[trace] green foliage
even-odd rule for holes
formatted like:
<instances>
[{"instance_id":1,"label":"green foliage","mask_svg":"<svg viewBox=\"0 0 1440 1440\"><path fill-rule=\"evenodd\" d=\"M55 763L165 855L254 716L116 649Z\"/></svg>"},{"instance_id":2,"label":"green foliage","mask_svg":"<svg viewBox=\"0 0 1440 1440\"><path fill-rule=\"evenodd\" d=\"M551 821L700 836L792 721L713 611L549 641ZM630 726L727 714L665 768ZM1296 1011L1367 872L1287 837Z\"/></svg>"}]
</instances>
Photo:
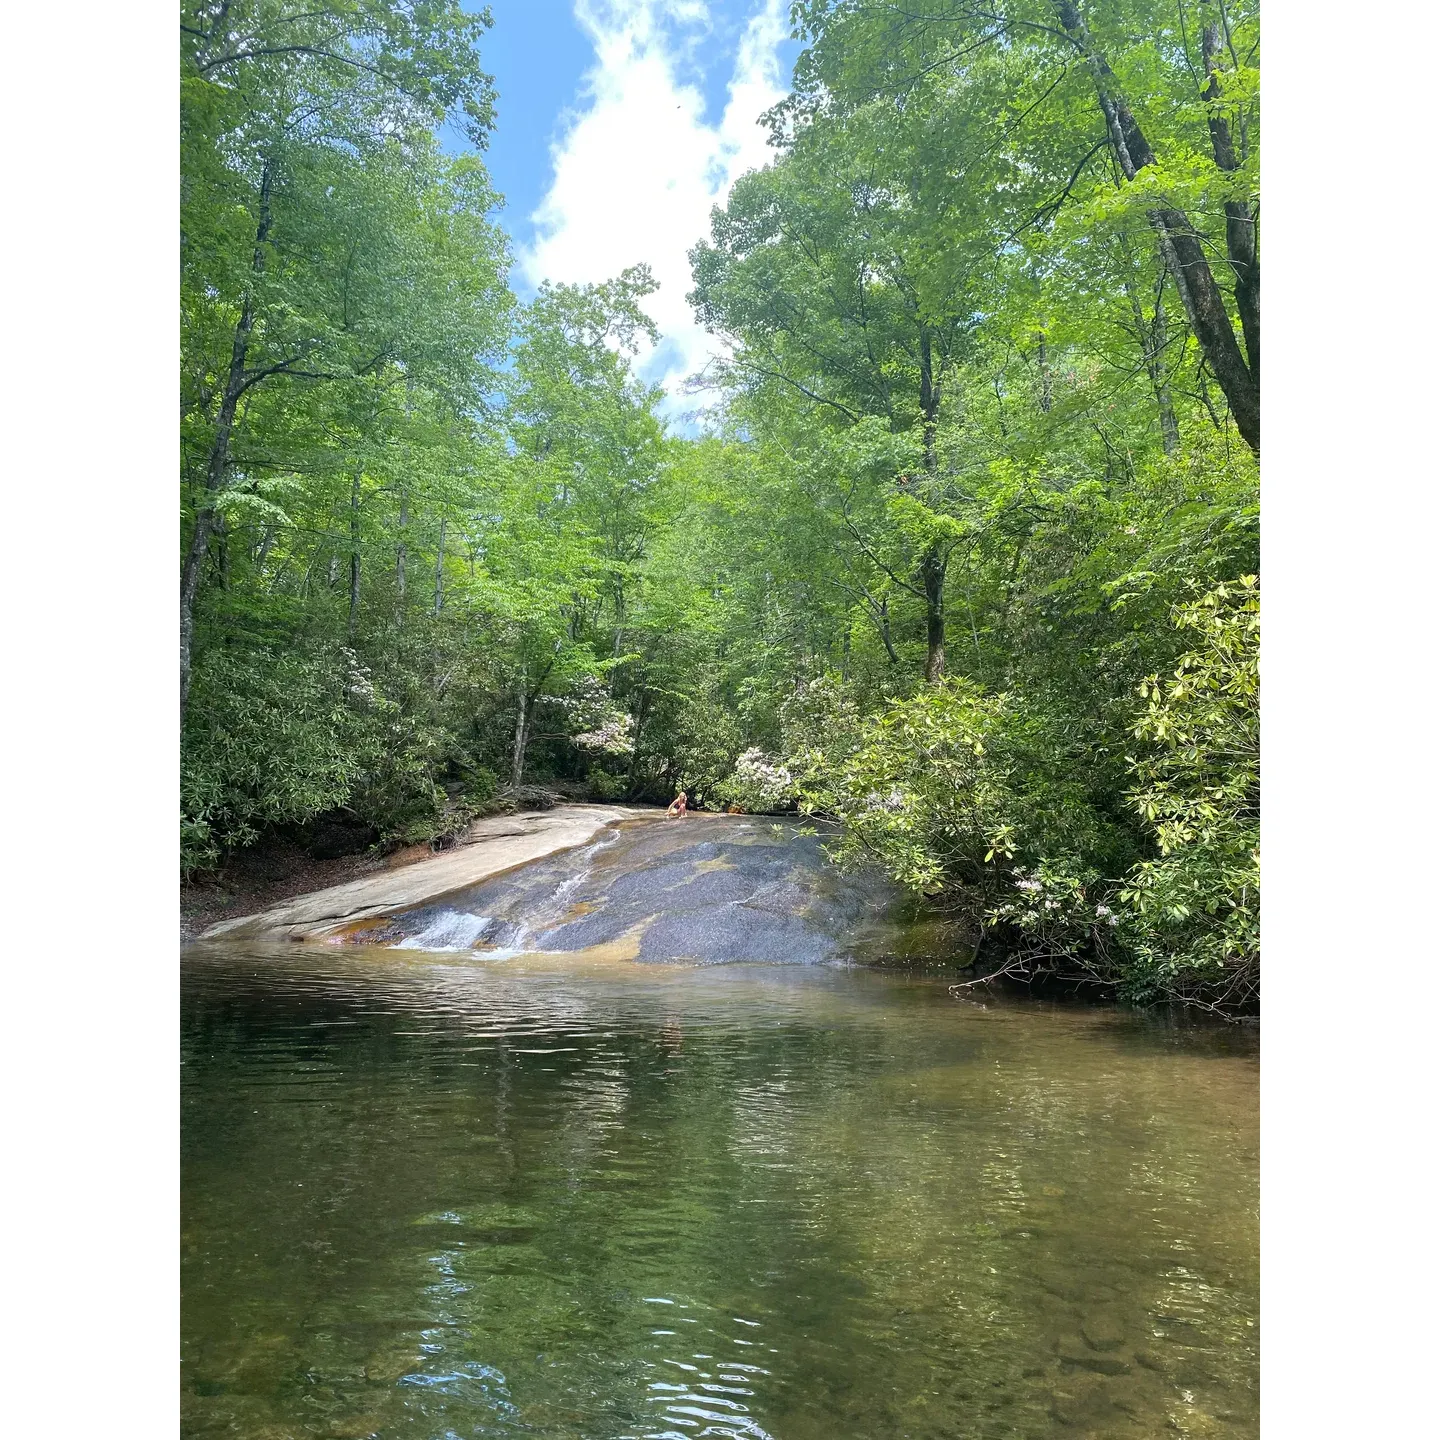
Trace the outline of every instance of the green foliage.
<instances>
[{"instance_id":1,"label":"green foliage","mask_svg":"<svg viewBox=\"0 0 1440 1440\"><path fill-rule=\"evenodd\" d=\"M654 278L638 265L599 285L545 285L523 306L507 286L508 251L481 154L495 99L478 54L489 16L395 0L250 0L182 7L181 539L193 588L193 675L183 734L182 863L191 872L266 833L339 811L394 845L452 836L517 779L562 781L598 799L667 802L681 785L708 808L820 810L844 821L836 858L876 864L950 916L987 963L1091 976L1141 1001L1178 995L1232 1010L1251 1004L1258 974L1254 658L1258 565L1256 469L1152 227L1157 206L1183 209L1213 266L1258 212L1258 16L1244 3L1213 17L1136 0L1082 11L1089 45L1155 154L1132 178L1120 166L1098 103L1097 74L1049 0L902 11L844 0L802 0L793 15L804 43L792 94L772 112L773 163L740 179L692 252L695 313L724 344L711 373L722 389L699 434L677 434L637 368ZM1239 269L1216 269L1219 302L1241 335ZM476 149L447 156L435 130L458 120Z\"/></svg>"},{"instance_id":2,"label":"green foliage","mask_svg":"<svg viewBox=\"0 0 1440 1440\"><path fill-rule=\"evenodd\" d=\"M350 650L321 648L305 653L209 651L197 672L181 771L183 867L188 871L211 863L222 848L248 844L263 826L302 822L347 801L383 733L385 703L376 693L370 676Z\"/></svg>"},{"instance_id":3,"label":"green foliage","mask_svg":"<svg viewBox=\"0 0 1440 1440\"><path fill-rule=\"evenodd\" d=\"M984 695L971 681L951 680L925 688L908 700L892 702L841 740L842 749L810 748L796 755L802 811L829 814L845 824L835 855L842 860L876 859L896 881L922 894L938 895L947 890L987 891L996 854L1008 855L1013 842L1009 759L992 748L1008 718L1005 700Z\"/></svg>"},{"instance_id":4,"label":"green foliage","mask_svg":"<svg viewBox=\"0 0 1440 1440\"><path fill-rule=\"evenodd\" d=\"M588 784L591 797L596 801L603 803L618 801L626 795L627 787L625 779L600 769L592 770L588 778Z\"/></svg>"},{"instance_id":5,"label":"green foliage","mask_svg":"<svg viewBox=\"0 0 1440 1440\"><path fill-rule=\"evenodd\" d=\"M802 809L838 818L845 827L833 851L841 862L877 862L894 880L962 919L973 936L986 927L1003 926L1022 950L1047 957L1082 949L1094 941L1102 866L1123 843L1067 765L1063 736L1014 696L986 694L974 681L951 678L860 720L841 695L832 718L818 726L837 740L800 750Z\"/></svg>"},{"instance_id":6,"label":"green foliage","mask_svg":"<svg viewBox=\"0 0 1440 1440\"><path fill-rule=\"evenodd\" d=\"M951 679L863 718L852 696L832 679L815 685L792 707L790 732L804 811L827 814L845 826L833 854L843 863L877 863L896 881L964 919L971 931L1001 935L1010 967L1046 967L1108 981L1135 999L1196 998L1230 1011L1253 1004L1258 978L1258 582L1248 575L1175 607L1175 624L1199 640L1164 681L1152 674L1137 687L1147 706L1132 723L1134 737L1152 742L1148 752L1127 762L1136 787L1129 797L1160 853L1123 865L1134 846L1100 795L1086 794L1083 755L1069 751L1053 720L1009 695L989 695L972 682Z\"/></svg>"},{"instance_id":7,"label":"green foliage","mask_svg":"<svg viewBox=\"0 0 1440 1440\"><path fill-rule=\"evenodd\" d=\"M1139 690L1146 703L1134 729L1137 737L1152 743L1148 752L1131 762L1136 785L1132 801L1155 835L1161 855L1135 866L1119 896L1127 908L1125 930L1138 964L1128 985L1138 993L1189 991L1222 996L1228 1004L1249 1001L1258 983L1259 911L1259 585L1253 576L1244 576L1177 608L1175 619L1193 643L1168 677L1148 676Z\"/></svg>"}]
</instances>

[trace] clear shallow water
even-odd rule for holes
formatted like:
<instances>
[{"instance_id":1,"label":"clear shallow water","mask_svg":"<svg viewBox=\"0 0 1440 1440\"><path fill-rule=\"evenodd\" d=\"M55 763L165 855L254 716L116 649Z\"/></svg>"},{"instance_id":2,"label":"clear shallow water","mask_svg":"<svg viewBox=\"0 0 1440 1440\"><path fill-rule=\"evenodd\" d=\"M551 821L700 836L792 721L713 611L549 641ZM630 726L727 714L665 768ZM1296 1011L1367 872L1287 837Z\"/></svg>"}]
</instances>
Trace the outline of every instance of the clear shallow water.
<instances>
[{"instance_id":1,"label":"clear shallow water","mask_svg":"<svg viewBox=\"0 0 1440 1440\"><path fill-rule=\"evenodd\" d=\"M1257 1082L1253 1035L1175 1027L1112 1011L993 1001L984 1009L950 999L943 983L827 966L645 966L597 952L500 960L375 948L207 946L187 950L183 968L183 1433L196 1437L750 1437L780 1440L1257 1434Z\"/></svg>"}]
</instances>

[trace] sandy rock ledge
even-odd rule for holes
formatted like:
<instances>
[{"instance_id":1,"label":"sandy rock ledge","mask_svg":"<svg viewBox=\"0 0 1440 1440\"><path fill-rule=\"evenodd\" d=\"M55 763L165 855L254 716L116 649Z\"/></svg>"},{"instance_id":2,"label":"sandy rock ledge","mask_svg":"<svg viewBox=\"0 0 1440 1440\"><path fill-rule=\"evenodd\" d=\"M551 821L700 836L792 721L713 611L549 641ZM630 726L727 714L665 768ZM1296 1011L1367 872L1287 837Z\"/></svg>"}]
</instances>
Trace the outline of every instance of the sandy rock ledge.
<instances>
[{"instance_id":1,"label":"sandy rock ledge","mask_svg":"<svg viewBox=\"0 0 1440 1440\"><path fill-rule=\"evenodd\" d=\"M586 843L621 820L659 819L662 811L604 805L564 805L548 811L493 817L477 822L455 848L397 870L371 875L284 901L255 914L224 920L205 929L200 939L247 938L320 940L354 923L427 902L445 894L470 887L503 872Z\"/></svg>"}]
</instances>

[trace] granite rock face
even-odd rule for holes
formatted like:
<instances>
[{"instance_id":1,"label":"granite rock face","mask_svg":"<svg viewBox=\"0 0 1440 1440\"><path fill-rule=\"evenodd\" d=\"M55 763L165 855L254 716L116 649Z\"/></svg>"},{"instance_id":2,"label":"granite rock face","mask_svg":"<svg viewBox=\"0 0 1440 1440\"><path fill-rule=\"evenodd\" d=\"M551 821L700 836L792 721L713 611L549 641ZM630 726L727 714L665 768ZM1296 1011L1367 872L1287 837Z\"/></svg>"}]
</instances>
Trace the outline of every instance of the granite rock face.
<instances>
[{"instance_id":1,"label":"granite rock face","mask_svg":"<svg viewBox=\"0 0 1440 1440\"><path fill-rule=\"evenodd\" d=\"M455 847L427 860L291 899L257 914L225 920L207 929L200 938L326 939L352 925L426 903L450 892L466 889L500 874L584 844L622 821L646 818L659 822L659 812L601 805L564 805L547 811L493 817L477 822Z\"/></svg>"},{"instance_id":2,"label":"granite rock face","mask_svg":"<svg viewBox=\"0 0 1440 1440\"><path fill-rule=\"evenodd\" d=\"M810 828L753 817L705 814L675 820L622 825L583 849L555 856L356 929L353 939L406 949L603 954L643 963L728 964L827 964L867 958L871 948L893 941L893 910L898 892L880 877L843 874L824 856L821 838Z\"/></svg>"}]
</instances>

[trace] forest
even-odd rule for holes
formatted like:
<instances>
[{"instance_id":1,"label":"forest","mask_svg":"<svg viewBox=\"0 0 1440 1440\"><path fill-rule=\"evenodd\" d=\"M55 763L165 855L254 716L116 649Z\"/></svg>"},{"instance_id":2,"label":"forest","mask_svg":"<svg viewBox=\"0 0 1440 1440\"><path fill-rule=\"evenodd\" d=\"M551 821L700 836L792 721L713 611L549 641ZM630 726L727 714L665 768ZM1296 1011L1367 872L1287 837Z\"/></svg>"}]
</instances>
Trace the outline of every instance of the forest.
<instances>
[{"instance_id":1,"label":"forest","mask_svg":"<svg viewBox=\"0 0 1440 1440\"><path fill-rule=\"evenodd\" d=\"M593 286L550 284L521 300L484 155L497 107L484 56L490 17L446 0L211 0L181 5L180 867L191 879L278 835L385 848L434 842L540 790L599 801L666 804L683 787L693 808L801 814L830 836L837 865L876 864L947 921L955 963L1022 976L1084 977L1137 1004L1178 998L1236 1015L1258 998L1259 19L1253 0L796 0L790 15L802 48L788 96L767 115L773 160L739 180L691 251L692 304L719 357L690 382L686 415L641 378L654 280L642 264Z\"/></svg>"}]
</instances>

